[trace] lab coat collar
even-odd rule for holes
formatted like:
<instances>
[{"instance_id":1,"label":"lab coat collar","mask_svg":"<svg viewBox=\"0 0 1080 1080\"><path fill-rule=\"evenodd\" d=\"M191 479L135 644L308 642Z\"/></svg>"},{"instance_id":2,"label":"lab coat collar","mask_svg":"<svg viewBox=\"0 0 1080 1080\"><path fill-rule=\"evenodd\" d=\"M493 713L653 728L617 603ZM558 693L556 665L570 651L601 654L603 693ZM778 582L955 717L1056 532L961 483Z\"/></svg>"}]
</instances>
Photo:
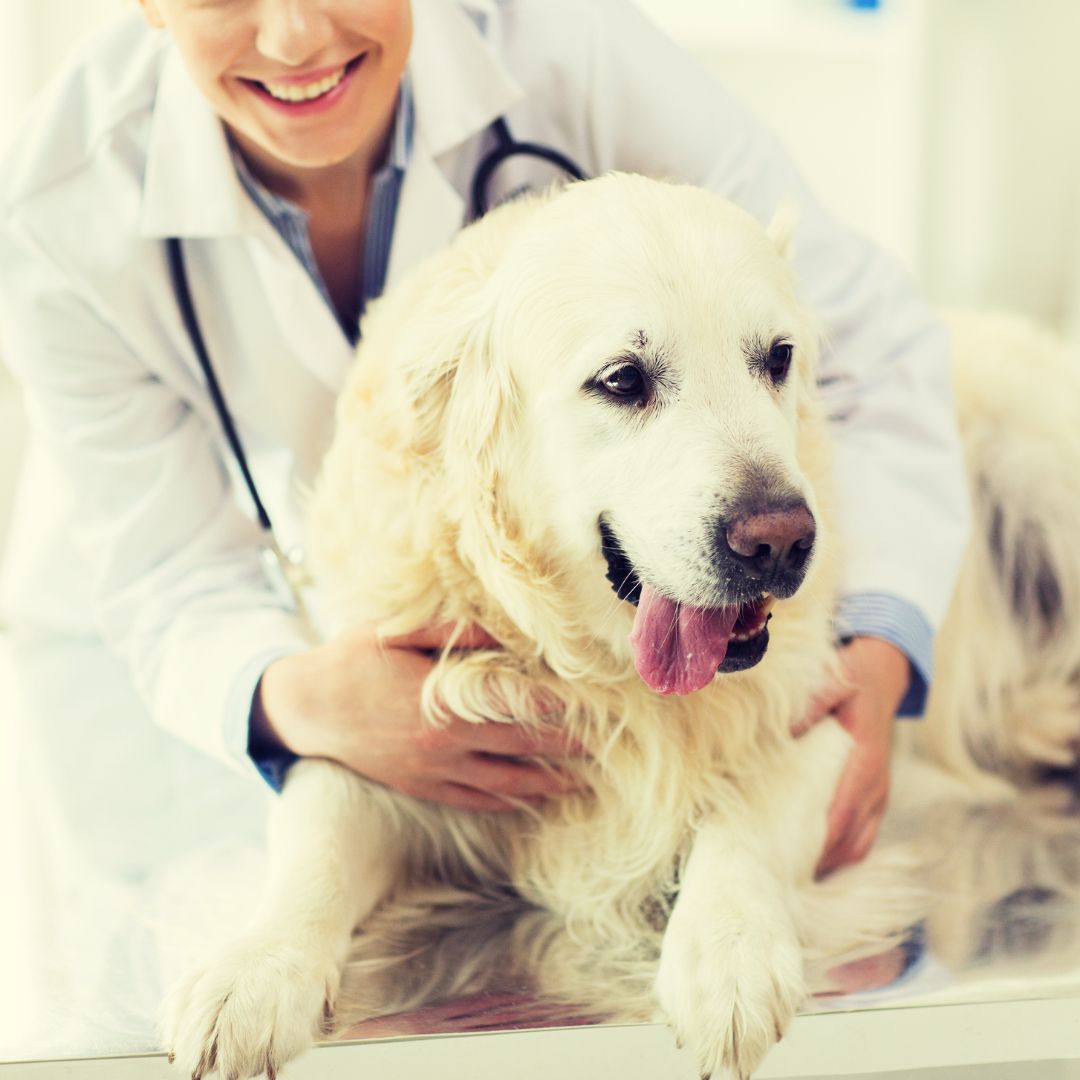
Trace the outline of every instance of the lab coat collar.
<instances>
[{"instance_id":1,"label":"lab coat collar","mask_svg":"<svg viewBox=\"0 0 1080 1080\"><path fill-rule=\"evenodd\" d=\"M479 28L498 15L491 0L414 0L414 37L409 65L416 111L413 149L401 192L386 283L389 288L411 267L449 242L466 221L466 201L445 173L446 155L486 129L524 97L524 91L501 64Z\"/></svg>"},{"instance_id":2,"label":"lab coat collar","mask_svg":"<svg viewBox=\"0 0 1080 1080\"><path fill-rule=\"evenodd\" d=\"M256 228L259 213L246 196L235 171L225 130L219 118L194 85L175 47L170 47L159 83L148 144L140 232L147 238L227 236L250 232Z\"/></svg>"},{"instance_id":3,"label":"lab coat collar","mask_svg":"<svg viewBox=\"0 0 1080 1080\"><path fill-rule=\"evenodd\" d=\"M409 64L417 106L418 132L430 154L436 158L481 131L523 98L524 92L499 61L476 23L485 23L495 14L492 4L481 0L469 0L464 5L453 0L414 0L414 37Z\"/></svg>"}]
</instances>

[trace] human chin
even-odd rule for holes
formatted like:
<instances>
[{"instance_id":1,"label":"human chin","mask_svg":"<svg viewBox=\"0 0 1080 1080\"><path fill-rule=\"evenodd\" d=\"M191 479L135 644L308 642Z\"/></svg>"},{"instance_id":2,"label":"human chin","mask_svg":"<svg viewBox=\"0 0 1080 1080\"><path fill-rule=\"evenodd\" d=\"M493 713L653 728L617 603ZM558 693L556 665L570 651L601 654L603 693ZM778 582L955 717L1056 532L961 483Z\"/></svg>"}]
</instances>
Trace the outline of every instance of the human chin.
<instances>
[{"instance_id":1,"label":"human chin","mask_svg":"<svg viewBox=\"0 0 1080 1080\"><path fill-rule=\"evenodd\" d=\"M254 144L258 151L283 165L303 169L318 169L337 165L366 156L368 149L381 140L381 128L375 131L369 122L357 124L355 118L352 126L332 125L312 125L302 130L274 130L263 124L246 124L240 130L246 141Z\"/></svg>"}]
</instances>

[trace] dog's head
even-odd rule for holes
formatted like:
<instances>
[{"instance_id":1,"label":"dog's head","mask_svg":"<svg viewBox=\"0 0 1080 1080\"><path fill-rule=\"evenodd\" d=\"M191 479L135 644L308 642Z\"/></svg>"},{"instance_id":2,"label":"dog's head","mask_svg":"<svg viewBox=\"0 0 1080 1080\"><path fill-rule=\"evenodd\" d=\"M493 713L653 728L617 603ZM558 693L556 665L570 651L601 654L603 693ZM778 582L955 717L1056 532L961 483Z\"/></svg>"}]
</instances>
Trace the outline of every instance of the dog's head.
<instances>
[{"instance_id":1,"label":"dog's head","mask_svg":"<svg viewBox=\"0 0 1080 1080\"><path fill-rule=\"evenodd\" d=\"M414 381L426 446L441 446L440 480L456 510L463 558L520 627L544 644L536 612L552 609L556 593L573 608L572 621L625 657L628 636L639 675L658 692L690 693L711 682L716 673L750 668L765 656L772 603L794 596L814 567L823 531L802 448L806 425L818 423L813 389L818 329L795 297L781 228L767 231L742 210L701 189L618 175L578 185L531 205L508 207L481 224L468 285L459 273L456 323L429 355L417 357Z\"/></svg>"}]
</instances>

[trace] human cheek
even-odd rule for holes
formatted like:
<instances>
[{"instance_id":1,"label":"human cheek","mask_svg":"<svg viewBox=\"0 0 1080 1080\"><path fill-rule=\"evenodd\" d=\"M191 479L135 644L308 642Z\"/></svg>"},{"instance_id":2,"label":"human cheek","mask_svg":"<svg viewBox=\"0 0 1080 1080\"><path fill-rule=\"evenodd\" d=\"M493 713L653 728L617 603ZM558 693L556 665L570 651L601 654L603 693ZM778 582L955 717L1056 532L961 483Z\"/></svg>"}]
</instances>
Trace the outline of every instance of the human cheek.
<instances>
[{"instance_id":1,"label":"human cheek","mask_svg":"<svg viewBox=\"0 0 1080 1080\"><path fill-rule=\"evenodd\" d=\"M407 51L411 42L412 30L412 19L411 4L406 0L377 0L362 7L360 14L366 36L378 41L390 52ZM349 5L353 13L353 19L357 18L355 5Z\"/></svg>"},{"instance_id":2,"label":"human cheek","mask_svg":"<svg viewBox=\"0 0 1080 1080\"><path fill-rule=\"evenodd\" d=\"M224 67L220 54L222 50L219 42L215 40L207 20L187 18L182 21L172 23L168 29L174 44L190 74L198 86L205 91L208 85L216 82Z\"/></svg>"}]
</instances>

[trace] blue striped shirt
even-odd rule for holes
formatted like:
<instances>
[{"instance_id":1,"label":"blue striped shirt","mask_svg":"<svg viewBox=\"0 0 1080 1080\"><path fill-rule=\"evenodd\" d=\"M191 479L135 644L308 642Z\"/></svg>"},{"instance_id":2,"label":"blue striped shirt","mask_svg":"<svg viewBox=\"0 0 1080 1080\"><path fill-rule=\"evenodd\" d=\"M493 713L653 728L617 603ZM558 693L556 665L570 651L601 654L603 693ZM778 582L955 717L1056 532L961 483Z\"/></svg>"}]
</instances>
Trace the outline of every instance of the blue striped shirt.
<instances>
[{"instance_id":1,"label":"blue striped shirt","mask_svg":"<svg viewBox=\"0 0 1080 1080\"><path fill-rule=\"evenodd\" d=\"M911 664L911 679L906 693L898 709L898 716L906 718L920 717L924 713L933 664L933 631L921 612L905 601L889 593L864 593L850 596L841 601L836 616L837 637L841 640L857 637L874 637L891 643L905 653Z\"/></svg>"},{"instance_id":2,"label":"blue striped shirt","mask_svg":"<svg viewBox=\"0 0 1080 1080\"><path fill-rule=\"evenodd\" d=\"M355 345L359 337L359 318L369 301L379 296L384 289L402 181L411 156L414 121L414 101L407 71L401 82L389 155L386 163L372 178L368 215L362 249L357 255L360 260L359 291L355 313L338 313L313 253L307 212L290 201L268 190L251 172L238 150L234 146L233 157L238 177L248 194L276 229L312 278L350 343Z\"/></svg>"}]
</instances>

